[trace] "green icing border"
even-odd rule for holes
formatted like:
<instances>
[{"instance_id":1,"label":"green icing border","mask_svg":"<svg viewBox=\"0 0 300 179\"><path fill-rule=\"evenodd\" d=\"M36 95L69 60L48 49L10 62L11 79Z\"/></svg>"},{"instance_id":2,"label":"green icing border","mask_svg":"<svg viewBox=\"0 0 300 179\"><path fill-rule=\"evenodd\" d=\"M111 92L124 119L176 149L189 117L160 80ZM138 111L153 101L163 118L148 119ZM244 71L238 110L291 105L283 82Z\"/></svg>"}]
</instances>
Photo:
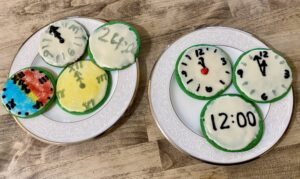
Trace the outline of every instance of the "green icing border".
<instances>
[{"instance_id":1,"label":"green icing border","mask_svg":"<svg viewBox=\"0 0 300 179\"><path fill-rule=\"evenodd\" d=\"M69 20L74 21L82 27L86 33L87 38L84 51L82 55L76 60L74 62L70 62L64 65L56 65L58 66L49 63L44 59L42 55L38 52L39 55L45 63L49 65L49 66L61 68L67 67L69 65L77 62L81 60L84 60L88 55L89 38L89 34L87 30L82 24L75 20L71 19L60 19L63 20ZM60 21L60 20L53 22L49 24L46 26L50 26L49 25L54 23Z\"/></svg>"},{"instance_id":2,"label":"green icing border","mask_svg":"<svg viewBox=\"0 0 300 179\"><path fill-rule=\"evenodd\" d=\"M205 129L204 124L204 118L207 108L213 101L217 99L218 98L208 101L203 108L200 115L200 126L203 134L207 141L216 148L226 152L241 152L249 150L256 146L260 141L263 135L264 131L264 125L263 116L260 110L253 102L246 99L241 95L235 94L225 94L218 97L227 96L235 96L239 97L245 101L246 102L252 105L255 109L259 117L259 130L255 138L245 147L241 149L235 150L231 150L224 148L216 143L211 139L208 136Z\"/></svg>"},{"instance_id":3,"label":"green icing border","mask_svg":"<svg viewBox=\"0 0 300 179\"><path fill-rule=\"evenodd\" d=\"M233 68L233 83L239 93L248 100L253 101L257 103L271 103L279 100L283 98L287 95L290 90L292 86L292 82L291 84L288 88L286 92L279 96L270 100L265 101L255 100L253 99L242 91L238 85L237 83L236 74L237 67L240 62L242 58L250 52L256 50L269 50L273 51L276 54L282 57L286 62L286 63L291 70L291 78L292 76L292 69L285 58L283 58L281 54L271 49L265 48L255 48L250 50L249 50L240 55L235 64Z\"/></svg>"},{"instance_id":4,"label":"green icing border","mask_svg":"<svg viewBox=\"0 0 300 179\"><path fill-rule=\"evenodd\" d=\"M231 59L229 55L222 49L214 45L204 44L198 44L189 47L182 52L177 59L176 65L175 68L175 74L176 80L181 89L187 94L192 97L196 99L205 100L213 99L214 98L220 95L229 88L232 82L232 80L233 74L232 76L233 71ZM186 88L181 80L178 70L179 63L181 59L185 52L191 48L195 47L199 47L197 46L204 47L212 47L216 48L221 51L228 57L231 69L231 77L230 75L231 80L229 84L223 89L222 89L214 95L209 97L205 96L203 96L197 95L191 92Z\"/></svg>"},{"instance_id":5,"label":"green icing border","mask_svg":"<svg viewBox=\"0 0 300 179\"><path fill-rule=\"evenodd\" d=\"M24 117L16 114L11 113L11 111L7 109L5 105L4 106L2 99L1 101L2 105L9 113L10 114L19 118L26 119L30 118L35 117L43 113L47 110L48 110L51 105L52 105L56 98L56 81L54 77L50 72L45 69L41 67L38 67L35 66L31 67L27 67L20 70L19 70L9 77L8 79L11 79L12 75L13 76L19 72L28 69L34 69L40 71L41 71L46 75L47 75L49 79L52 84L53 88L53 94L52 98L48 101L46 105L42 107L42 109L30 115Z\"/></svg>"},{"instance_id":6,"label":"green icing border","mask_svg":"<svg viewBox=\"0 0 300 179\"><path fill-rule=\"evenodd\" d=\"M108 77L108 82L105 94L102 100L97 103L99 104L97 104L92 108L82 112L72 111L69 110L65 108L60 104L59 100L58 98L56 102L61 109L71 114L77 115L81 115L88 114L96 110L102 106L106 101L108 98L109 97L112 86L112 79L111 75L109 71L104 70ZM57 82L61 75L68 67L67 65L60 73L58 77L57 78ZM94 61L90 61L94 64L96 64L92 62ZM85 61L89 61L91 60L87 60ZM98 68L100 67L96 65ZM100 69L102 69L101 67Z\"/></svg>"},{"instance_id":7,"label":"green icing border","mask_svg":"<svg viewBox=\"0 0 300 179\"><path fill-rule=\"evenodd\" d=\"M98 64L97 63L93 56L93 55L90 49L90 45L88 45L88 54L91 60L97 65L101 68L107 71L122 70L127 68L133 64L134 63L135 63L140 52L141 42L139 35L139 34L135 28L133 26L126 22L116 21L112 21L108 22L103 25L102 25L95 30L94 32L103 27L115 24L123 24L128 26L130 31L133 31L135 34L136 35L137 49L134 55L134 62L131 63L125 66L123 66L120 68L112 68L104 67ZM90 43L90 42L91 41L87 42Z\"/></svg>"}]
</instances>

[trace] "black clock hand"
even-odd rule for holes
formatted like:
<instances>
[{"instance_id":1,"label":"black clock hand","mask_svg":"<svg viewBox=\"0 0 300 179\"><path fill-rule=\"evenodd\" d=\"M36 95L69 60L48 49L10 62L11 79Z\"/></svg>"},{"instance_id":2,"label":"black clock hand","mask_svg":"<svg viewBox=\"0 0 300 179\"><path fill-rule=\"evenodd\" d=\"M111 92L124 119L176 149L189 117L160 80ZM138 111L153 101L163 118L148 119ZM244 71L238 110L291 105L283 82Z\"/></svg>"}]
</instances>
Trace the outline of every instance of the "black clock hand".
<instances>
[{"instance_id":1,"label":"black clock hand","mask_svg":"<svg viewBox=\"0 0 300 179\"><path fill-rule=\"evenodd\" d=\"M255 61L257 61L259 68L263 76L266 76L266 68L267 64L265 60L263 60L262 59L262 57L255 55L253 59ZM261 59L263 61L260 63L260 61Z\"/></svg>"},{"instance_id":2,"label":"black clock hand","mask_svg":"<svg viewBox=\"0 0 300 179\"><path fill-rule=\"evenodd\" d=\"M199 59L198 64L202 66L204 68L206 68L204 61L204 58L203 57L199 57Z\"/></svg>"},{"instance_id":3,"label":"black clock hand","mask_svg":"<svg viewBox=\"0 0 300 179\"><path fill-rule=\"evenodd\" d=\"M64 39L62 38L60 33L57 31L59 27L53 26L51 24L49 31L50 34L54 34L54 37L58 38L60 43L64 43Z\"/></svg>"}]
</instances>

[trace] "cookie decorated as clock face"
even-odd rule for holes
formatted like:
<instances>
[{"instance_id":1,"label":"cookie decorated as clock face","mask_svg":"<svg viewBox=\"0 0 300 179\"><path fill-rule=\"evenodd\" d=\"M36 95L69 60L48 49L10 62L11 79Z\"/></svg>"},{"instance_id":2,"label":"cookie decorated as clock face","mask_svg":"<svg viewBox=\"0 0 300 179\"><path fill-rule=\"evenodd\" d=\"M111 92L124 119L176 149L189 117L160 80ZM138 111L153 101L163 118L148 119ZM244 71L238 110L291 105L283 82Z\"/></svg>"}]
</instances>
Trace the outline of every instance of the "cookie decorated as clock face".
<instances>
[{"instance_id":1,"label":"cookie decorated as clock face","mask_svg":"<svg viewBox=\"0 0 300 179\"><path fill-rule=\"evenodd\" d=\"M4 85L1 95L2 103L7 110L13 115L18 117L25 118L33 117L47 110L52 103L55 99L55 95L54 84L55 80L49 72L41 68L35 67L30 67L19 71L10 77Z\"/></svg>"},{"instance_id":2,"label":"cookie decorated as clock face","mask_svg":"<svg viewBox=\"0 0 300 179\"><path fill-rule=\"evenodd\" d=\"M286 60L281 56L273 51L269 49L258 48L246 52L241 55L238 60L235 66L234 71L234 83L238 90L242 94L249 99L259 103L273 102L278 100L285 96L291 87L292 81L292 72Z\"/></svg>"},{"instance_id":3,"label":"cookie decorated as clock face","mask_svg":"<svg viewBox=\"0 0 300 179\"><path fill-rule=\"evenodd\" d=\"M236 152L249 150L258 144L263 134L263 122L261 114L256 106L252 102L244 100L242 96L235 94L226 94L218 97L208 102L203 109L201 113L201 118L200 120L202 132L208 142L218 149L229 152Z\"/></svg>"},{"instance_id":4,"label":"cookie decorated as clock face","mask_svg":"<svg viewBox=\"0 0 300 179\"><path fill-rule=\"evenodd\" d=\"M92 33L89 39L89 56L95 61L97 65L105 69L110 70L124 69L132 64L136 61L137 56L139 52L140 44L140 39L138 34L134 27L124 22L111 21L101 26Z\"/></svg>"},{"instance_id":5,"label":"cookie decorated as clock face","mask_svg":"<svg viewBox=\"0 0 300 179\"><path fill-rule=\"evenodd\" d=\"M232 71L231 60L229 56L221 49L215 46L209 45L201 45L195 45L183 51L180 55L177 61L175 70L176 78L179 85L183 91L192 97L199 99L210 99L224 92L231 83Z\"/></svg>"},{"instance_id":6,"label":"cookie decorated as clock face","mask_svg":"<svg viewBox=\"0 0 300 179\"><path fill-rule=\"evenodd\" d=\"M46 63L55 66L59 66L61 67L76 61L84 54L86 48L88 37L86 32L84 28L80 24L73 20L60 20L49 25L46 31L43 32L40 37L40 42L38 51Z\"/></svg>"},{"instance_id":7,"label":"cookie decorated as clock face","mask_svg":"<svg viewBox=\"0 0 300 179\"><path fill-rule=\"evenodd\" d=\"M61 73L58 78L56 86L56 95L58 99L58 103L61 108L66 111L75 114L85 114L93 111L97 109L104 103L107 98L109 94L111 82L110 76L107 72L100 68L91 61L84 60L76 62L66 67Z\"/></svg>"}]
</instances>

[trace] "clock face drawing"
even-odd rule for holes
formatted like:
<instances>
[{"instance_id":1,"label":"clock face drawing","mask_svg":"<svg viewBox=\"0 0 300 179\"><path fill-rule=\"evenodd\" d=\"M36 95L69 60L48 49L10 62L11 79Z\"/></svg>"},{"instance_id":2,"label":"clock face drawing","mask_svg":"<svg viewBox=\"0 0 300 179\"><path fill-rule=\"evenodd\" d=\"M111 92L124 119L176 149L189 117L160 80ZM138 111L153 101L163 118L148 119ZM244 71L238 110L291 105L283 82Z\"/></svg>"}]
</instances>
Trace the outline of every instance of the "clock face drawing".
<instances>
[{"instance_id":1,"label":"clock face drawing","mask_svg":"<svg viewBox=\"0 0 300 179\"><path fill-rule=\"evenodd\" d=\"M176 78L179 85L183 91L192 97L199 99L210 99L224 92L231 83L232 71L231 60L229 56L221 49L215 46L209 45L204 45L200 44L190 47L182 52L177 61L175 70Z\"/></svg>"},{"instance_id":2,"label":"clock face drawing","mask_svg":"<svg viewBox=\"0 0 300 179\"><path fill-rule=\"evenodd\" d=\"M292 81L292 73L291 69L284 58L270 49L259 48L257 49L253 49L242 54L239 58L235 66L234 71L234 83L237 88L239 92L247 98L256 102L266 103L267 102L273 102L278 100L285 96L291 87Z\"/></svg>"},{"instance_id":3,"label":"clock face drawing","mask_svg":"<svg viewBox=\"0 0 300 179\"><path fill-rule=\"evenodd\" d=\"M203 109L201 113L201 117L200 121L203 134L209 143L215 147L222 150L231 152L244 151L248 150L254 147L260 140L263 134L263 123L262 116L259 111L257 107L251 102L244 100L242 96L235 94L226 94L218 97L208 102Z\"/></svg>"},{"instance_id":4,"label":"clock face drawing","mask_svg":"<svg viewBox=\"0 0 300 179\"><path fill-rule=\"evenodd\" d=\"M40 39L39 50L38 48L39 53L45 61L47 63L51 65L61 67L73 62L79 59L84 53L86 48L88 37L86 32L84 28L80 24L73 20L60 20L49 25L46 31L42 33Z\"/></svg>"}]
</instances>

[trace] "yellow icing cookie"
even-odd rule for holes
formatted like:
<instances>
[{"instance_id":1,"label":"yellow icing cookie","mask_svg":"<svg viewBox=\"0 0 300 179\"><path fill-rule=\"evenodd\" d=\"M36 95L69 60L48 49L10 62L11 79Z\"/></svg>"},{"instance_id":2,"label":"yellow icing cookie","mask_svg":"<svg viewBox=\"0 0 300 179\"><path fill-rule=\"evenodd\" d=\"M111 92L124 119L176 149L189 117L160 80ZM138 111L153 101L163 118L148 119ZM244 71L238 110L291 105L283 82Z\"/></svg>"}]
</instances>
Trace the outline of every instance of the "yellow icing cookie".
<instances>
[{"instance_id":1,"label":"yellow icing cookie","mask_svg":"<svg viewBox=\"0 0 300 179\"><path fill-rule=\"evenodd\" d=\"M95 110L101 106L105 101L108 96L110 88L110 76L104 70L100 68L91 61L79 61L66 67L61 73L58 78L56 88L56 94L58 99L58 103L60 107L66 111L76 114L83 114L91 112Z\"/></svg>"}]
</instances>

